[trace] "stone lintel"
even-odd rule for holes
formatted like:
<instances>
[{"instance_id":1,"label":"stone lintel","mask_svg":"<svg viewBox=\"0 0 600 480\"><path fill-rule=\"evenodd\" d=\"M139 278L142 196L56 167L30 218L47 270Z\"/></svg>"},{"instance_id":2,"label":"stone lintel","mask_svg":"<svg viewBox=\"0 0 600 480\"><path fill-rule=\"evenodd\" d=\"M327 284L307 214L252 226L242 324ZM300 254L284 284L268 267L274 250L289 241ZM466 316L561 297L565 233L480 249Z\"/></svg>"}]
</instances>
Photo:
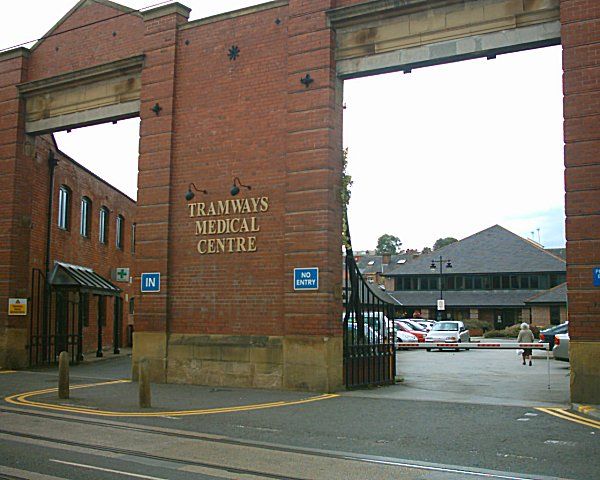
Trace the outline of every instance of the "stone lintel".
<instances>
[{"instance_id":1,"label":"stone lintel","mask_svg":"<svg viewBox=\"0 0 600 480\"><path fill-rule=\"evenodd\" d=\"M402 2L385 0L377 0L333 9L327 11L328 25L337 28L363 22L374 17L402 15L427 10L434 8L449 6L455 4L464 3L464 0L403 0Z\"/></svg>"},{"instance_id":2,"label":"stone lintel","mask_svg":"<svg viewBox=\"0 0 600 480\"><path fill-rule=\"evenodd\" d=\"M88 126L131 118L139 117L140 105L140 100L134 100L132 101L90 109L69 114L61 115L49 118L26 122L25 131L29 134L40 134L59 131Z\"/></svg>"},{"instance_id":3,"label":"stone lintel","mask_svg":"<svg viewBox=\"0 0 600 480\"><path fill-rule=\"evenodd\" d=\"M411 69L484 57L493 57L497 55L538 48L560 44L560 21L555 21L546 23L460 38L426 45L401 49L394 51L337 61L337 73L340 78L347 79L398 71L404 71L408 73Z\"/></svg>"},{"instance_id":4,"label":"stone lintel","mask_svg":"<svg viewBox=\"0 0 600 480\"><path fill-rule=\"evenodd\" d=\"M29 96L43 93L48 91L61 90L84 84L91 83L123 75L134 72L141 72L143 66L145 55L142 54L124 59L70 72L52 77L24 83L17 85L20 93L25 96Z\"/></svg>"},{"instance_id":5,"label":"stone lintel","mask_svg":"<svg viewBox=\"0 0 600 480\"><path fill-rule=\"evenodd\" d=\"M28 58L30 55L30 50L26 48L22 47L17 48L0 52L0 61L3 61L23 57Z\"/></svg>"},{"instance_id":6,"label":"stone lintel","mask_svg":"<svg viewBox=\"0 0 600 480\"><path fill-rule=\"evenodd\" d=\"M162 6L148 10L142 12L143 21L147 21L162 17L173 14L177 14L183 16L187 20L192 9L178 2L173 3Z\"/></svg>"}]
</instances>

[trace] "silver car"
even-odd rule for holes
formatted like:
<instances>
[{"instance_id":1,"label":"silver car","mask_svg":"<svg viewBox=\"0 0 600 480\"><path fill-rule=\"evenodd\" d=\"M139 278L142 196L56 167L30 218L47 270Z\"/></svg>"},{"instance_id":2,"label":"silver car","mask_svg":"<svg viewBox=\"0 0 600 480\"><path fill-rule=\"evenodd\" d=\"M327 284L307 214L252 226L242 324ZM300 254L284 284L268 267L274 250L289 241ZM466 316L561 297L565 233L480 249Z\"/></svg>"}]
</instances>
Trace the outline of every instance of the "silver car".
<instances>
[{"instance_id":1,"label":"silver car","mask_svg":"<svg viewBox=\"0 0 600 480\"><path fill-rule=\"evenodd\" d=\"M438 344L445 343L466 343L470 342L470 336L469 332L465 327L463 321L441 321L436 323L428 333L425 339L425 343L434 343ZM439 348L442 350L437 344L434 348ZM427 351L431 351L431 348L427 348ZM455 348L456 351L459 351L459 348Z\"/></svg>"},{"instance_id":2,"label":"silver car","mask_svg":"<svg viewBox=\"0 0 600 480\"><path fill-rule=\"evenodd\" d=\"M569 361L569 333L563 334L556 334L554 340L554 346L552 351L555 359L560 360Z\"/></svg>"}]
</instances>

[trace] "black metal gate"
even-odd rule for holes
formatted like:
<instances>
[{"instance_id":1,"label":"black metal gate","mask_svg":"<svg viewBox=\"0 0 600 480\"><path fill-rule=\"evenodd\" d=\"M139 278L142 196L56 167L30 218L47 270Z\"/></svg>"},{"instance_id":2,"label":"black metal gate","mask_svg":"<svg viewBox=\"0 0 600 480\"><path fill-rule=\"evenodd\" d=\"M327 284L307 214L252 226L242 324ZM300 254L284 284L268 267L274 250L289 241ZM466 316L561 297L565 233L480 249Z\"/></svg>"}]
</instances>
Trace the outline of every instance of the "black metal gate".
<instances>
[{"instance_id":1,"label":"black metal gate","mask_svg":"<svg viewBox=\"0 0 600 480\"><path fill-rule=\"evenodd\" d=\"M47 284L47 279L39 269L33 269L32 273L29 354L29 366L38 366L57 362L59 353L66 350L70 355L72 363L77 363L83 359L82 351L83 347L82 342L83 320L79 306L80 296L79 292L74 290L53 288Z\"/></svg>"},{"instance_id":2,"label":"black metal gate","mask_svg":"<svg viewBox=\"0 0 600 480\"><path fill-rule=\"evenodd\" d=\"M344 285L343 349L344 363L344 379L346 388L354 388L393 384L396 372L396 350L394 318L396 304L389 300L389 296L376 285L372 286L365 281L357 266L353 253L346 218L346 246Z\"/></svg>"}]
</instances>

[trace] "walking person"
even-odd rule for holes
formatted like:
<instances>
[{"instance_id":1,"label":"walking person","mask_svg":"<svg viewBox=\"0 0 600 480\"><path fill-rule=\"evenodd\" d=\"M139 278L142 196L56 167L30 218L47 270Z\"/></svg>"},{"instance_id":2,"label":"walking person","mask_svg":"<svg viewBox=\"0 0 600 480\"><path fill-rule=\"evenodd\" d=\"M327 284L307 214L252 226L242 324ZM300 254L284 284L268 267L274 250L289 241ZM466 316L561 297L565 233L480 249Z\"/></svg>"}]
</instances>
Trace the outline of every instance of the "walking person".
<instances>
[{"instance_id":1,"label":"walking person","mask_svg":"<svg viewBox=\"0 0 600 480\"><path fill-rule=\"evenodd\" d=\"M534 343L534 336L527 323L523 322L521 325L521 329L519 332L517 340L518 343ZM527 357L529 360L529 366L532 366L532 348L524 348L522 353L523 361L523 365L527 365L526 364Z\"/></svg>"}]
</instances>

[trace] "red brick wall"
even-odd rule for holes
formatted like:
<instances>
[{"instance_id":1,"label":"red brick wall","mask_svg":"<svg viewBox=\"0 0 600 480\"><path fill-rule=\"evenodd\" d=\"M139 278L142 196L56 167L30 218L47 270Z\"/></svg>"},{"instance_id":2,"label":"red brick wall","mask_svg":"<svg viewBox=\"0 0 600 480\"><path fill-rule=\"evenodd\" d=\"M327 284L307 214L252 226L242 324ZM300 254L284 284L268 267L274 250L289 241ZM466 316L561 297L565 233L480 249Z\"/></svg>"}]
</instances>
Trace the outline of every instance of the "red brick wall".
<instances>
[{"instance_id":1,"label":"red brick wall","mask_svg":"<svg viewBox=\"0 0 600 480\"><path fill-rule=\"evenodd\" d=\"M121 11L96 2L90 2L74 12L53 32L50 37L42 41L32 52L28 80L31 81L117 60L140 54L144 30L143 22L140 14L125 14ZM83 25L90 25L82 28Z\"/></svg>"},{"instance_id":2,"label":"red brick wall","mask_svg":"<svg viewBox=\"0 0 600 480\"><path fill-rule=\"evenodd\" d=\"M176 77L172 180L170 283L172 331L179 333L210 333L283 335L284 330L282 297L284 289L283 272L284 225L286 174L285 156L286 140L286 61L287 17L285 9L281 8L182 30L179 35ZM256 215L259 227L256 252L211 254L199 255L194 219L190 218L185 195L190 181L209 192L206 196L198 192L192 202L206 202L231 199L230 191L234 175L253 188L249 191L243 188L237 198L269 196L268 212ZM228 59L228 49L236 44L241 52L236 60Z\"/></svg>"},{"instance_id":3,"label":"red brick wall","mask_svg":"<svg viewBox=\"0 0 600 480\"><path fill-rule=\"evenodd\" d=\"M592 268L600 265L600 159L598 155L600 151L600 2L593 0L561 0L561 9L563 64L565 159L567 262L567 272L570 330L571 339L600 341L599 319L600 315L600 289L593 286Z\"/></svg>"},{"instance_id":4,"label":"red brick wall","mask_svg":"<svg viewBox=\"0 0 600 480\"><path fill-rule=\"evenodd\" d=\"M3 107L0 111L0 206L0 280L0 331L4 326L13 327L20 327L23 321L21 317L7 317L7 297L26 297L28 292L28 251L30 203L28 201L28 180L31 175L31 164L25 155L23 127L24 123L23 106L19 99L15 85L25 80L27 73L27 64L26 51L21 50L2 56L6 59L0 62L0 103Z\"/></svg>"},{"instance_id":5,"label":"red brick wall","mask_svg":"<svg viewBox=\"0 0 600 480\"><path fill-rule=\"evenodd\" d=\"M131 227L135 220L136 206L135 202L76 163L56 149L50 136L39 136L34 139L35 149L33 156L34 167L31 187L32 203L30 253L30 269L35 268L45 271L45 259L48 203L49 171L47 163L49 149L54 151L58 162L55 172L51 229L51 245L50 266L51 270L54 260L92 268L95 272L107 279L111 280L112 270L117 267L129 267L133 277L133 262L134 256L131 252ZM66 185L71 190L70 229L66 230L58 229L58 193L61 185ZM97 298L90 296L89 326L84 331L84 351L95 351L97 343ZM80 204L82 196L86 196L92 201L90 218L91 222L89 238L80 235ZM106 327L103 332L103 343L105 347L112 346L113 334L113 298L107 300ZM126 329L127 319L126 294L128 299L135 295L137 285L112 281L123 290L124 307L121 340ZM102 206L109 208L108 231L108 244L102 244L99 240L99 211ZM116 247L116 219L119 214L125 218L123 250Z\"/></svg>"}]
</instances>

